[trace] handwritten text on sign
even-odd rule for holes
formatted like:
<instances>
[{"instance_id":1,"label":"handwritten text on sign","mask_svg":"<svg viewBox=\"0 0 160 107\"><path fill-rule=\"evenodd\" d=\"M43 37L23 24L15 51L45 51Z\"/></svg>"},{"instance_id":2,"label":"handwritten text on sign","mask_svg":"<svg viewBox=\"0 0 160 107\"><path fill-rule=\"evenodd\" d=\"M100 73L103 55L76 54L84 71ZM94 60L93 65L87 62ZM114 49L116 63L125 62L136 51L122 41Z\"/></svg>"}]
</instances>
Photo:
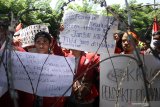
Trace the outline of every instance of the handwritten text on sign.
<instances>
[{"instance_id":1,"label":"handwritten text on sign","mask_svg":"<svg viewBox=\"0 0 160 107\"><path fill-rule=\"evenodd\" d=\"M35 34L41 31L49 32L48 27L46 25L42 25L39 24L35 25L31 25L27 27L20 31L20 35L22 39L22 47L25 47L34 45L34 40Z\"/></svg>"},{"instance_id":2,"label":"handwritten text on sign","mask_svg":"<svg viewBox=\"0 0 160 107\"><path fill-rule=\"evenodd\" d=\"M100 46L100 48L98 52L105 52L106 54L106 47L108 47L110 52L112 53L114 52L115 44L115 43L113 39L113 33L115 33L118 27L117 28L118 24L117 21L114 21L113 17L108 17L96 15L86 13L82 13L73 11L66 11L64 15L64 32L63 30L60 34L60 40L62 47L73 49L81 50L83 51L96 52L99 47ZM104 39L104 38L106 31L108 28L108 26L113 22L114 22L110 29L108 30L107 34L106 43ZM101 44L101 47L100 45Z\"/></svg>"},{"instance_id":3,"label":"handwritten text on sign","mask_svg":"<svg viewBox=\"0 0 160 107\"><path fill-rule=\"evenodd\" d=\"M37 91L36 94L40 96L61 96L68 88L72 83L73 81L73 76L72 71L73 71L75 66L75 62L73 57L67 57L66 60L67 58L68 63L67 63L64 57L60 56L41 54L33 53L15 52L18 54L16 55L14 51L12 55L12 57L13 63L12 68L14 84L16 89L30 93L34 93L33 92L29 78L27 75L26 71L27 71L29 75L33 85L34 91L35 93L36 87L37 87ZM5 71L4 70L4 66L1 65L0 67L0 71L3 71L3 72L0 72L0 73L4 74ZM69 96L71 92L71 90L69 90L65 95L65 96ZM22 65L17 56L18 55L23 64L24 65ZM39 75L40 75L40 79L38 84L38 88L37 85ZM70 66L69 68L68 62L71 65ZM5 77L0 77L1 78L7 78ZM7 85L7 81L5 81L6 83ZM46 63L45 61L46 59ZM25 65L25 69L24 67Z\"/></svg>"},{"instance_id":4,"label":"handwritten text on sign","mask_svg":"<svg viewBox=\"0 0 160 107\"><path fill-rule=\"evenodd\" d=\"M137 63L129 58L121 57L117 57L112 59L114 66L115 70L114 72L113 67L111 64L110 60L108 60L102 63L101 63L100 85L100 107L106 107L106 103L109 107L114 107L116 103L116 101L119 106L120 107L144 107L145 103L144 102L146 96L143 79L141 69L139 68ZM150 55L146 55L148 56L144 56L143 64L145 64L144 66L144 70L146 74L147 80L149 80L150 81L156 73L160 70L160 65L159 67L160 62L159 60ZM160 101L160 79L159 77L154 80L152 85L150 89L149 87L149 92L151 104L154 107L159 107ZM101 55L101 59L104 59L108 57L108 56L105 55ZM119 88L118 90L117 88L117 83ZM143 59L143 55L141 58ZM115 77L115 73L116 71L116 75ZM117 100L117 96L118 94L118 98ZM107 68L106 66L107 64Z\"/></svg>"}]
</instances>

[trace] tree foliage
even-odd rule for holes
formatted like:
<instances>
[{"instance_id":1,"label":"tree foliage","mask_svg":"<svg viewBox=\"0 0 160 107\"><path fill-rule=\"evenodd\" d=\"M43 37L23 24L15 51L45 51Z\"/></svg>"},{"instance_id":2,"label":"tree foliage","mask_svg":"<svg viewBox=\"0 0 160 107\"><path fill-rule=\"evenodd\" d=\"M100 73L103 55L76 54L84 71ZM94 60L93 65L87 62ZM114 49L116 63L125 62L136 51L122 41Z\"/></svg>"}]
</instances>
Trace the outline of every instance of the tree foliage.
<instances>
[{"instance_id":1,"label":"tree foliage","mask_svg":"<svg viewBox=\"0 0 160 107\"><path fill-rule=\"evenodd\" d=\"M87 1L89 0L83 0L82 3L82 5L76 4L69 4L67 9L71 9L79 12L91 13L96 14L96 12L93 8L93 5L89 5L91 4Z\"/></svg>"},{"instance_id":2,"label":"tree foliage","mask_svg":"<svg viewBox=\"0 0 160 107\"><path fill-rule=\"evenodd\" d=\"M0 3L0 16L1 14L0 20L2 23L6 23L9 27L10 22L12 18L11 13L13 13L14 17L14 19L18 22L15 24L19 24L17 23L22 22L24 27L27 26L34 24L40 24L44 23L48 25L49 25L49 29L51 34L56 36L58 34L60 14L53 10L52 9L49 4L52 1L50 0L1 0Z\"/></svg>"}]
</instances>

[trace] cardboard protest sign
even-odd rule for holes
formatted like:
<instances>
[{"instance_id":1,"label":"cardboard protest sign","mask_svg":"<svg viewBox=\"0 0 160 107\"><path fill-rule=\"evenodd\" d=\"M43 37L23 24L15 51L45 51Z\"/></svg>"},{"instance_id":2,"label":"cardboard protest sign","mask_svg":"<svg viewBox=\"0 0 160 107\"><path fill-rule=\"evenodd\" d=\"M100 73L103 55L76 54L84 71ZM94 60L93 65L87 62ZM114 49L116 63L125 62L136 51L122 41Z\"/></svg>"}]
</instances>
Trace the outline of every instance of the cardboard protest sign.
<instances>
[{"instance_id":1,"label":"cardboard protest sign","mask_svg":"<svg viewBox=\"0 0 160 107\"><path fill-rule=\"evenodd\" d=\"M49 32L48 27L45 25L37 24L35 25L31 25L25 28L20 31L20 36L22 39L22 47L33 46L34 44L34 40L35 34L41 31Z\"/></svg>"},{"instance_id":2,"label":"cardboard protest sign","mask_svg":"<svg viewBox=\"0 0 160 107\"><path fill-rule=\"evenodd\" d=\"M53 97L54 96L62 96L62 95L71 85L73 81L73 75L72 71L74 70L75 66L75 58L73 57L68 57L67 56L65 61L65 58L61 56L42 54L33 53L19 52L13 52L12 55L12 73L13 81L15 89L30 93L34 94L33 93L33 91L36 95L41 96ZM1 63L0 69L0 89L1 93L2 91L4 92L1 88L2 87L6 88L7 82L6 76L3 63L2 65ZM71 88L65 95L65 96L69 96L71 93ZM32 91L31 81L32 82L34 90L33 89ZM70 68L68 64L69 63L70 64ZM67 64L66 60L68 61L68 63ZM29 76L27 74L28 72ZM36 90L37 87L37 92ZM17 56L18 54L18 58ZM30 80L29 78L30 76ZM38 87L37 85L38 83Z\"/></svg>"},{"instance_id":3,"label":"cardboard protest sign","mask_svg":"<svg viewBox=\"0 0 160 107\"><path fill-rule=\"evenodd\" d=\"M66 11L64 14L64 19L63 17L64 25L64 29L60 34L60 38L61 46L65 48L74 49L91 52L96 52L99 47L98 53L107 53L107 51L106 47L108 47L110 53L113 53L115 48L115 43L113 37L113 33L115 33L117 31L118 27L118 22L114 20L114 18L113 17L109 17L90 14L86 13L71 11ZM105 37L106 30L107 32L106 36Z\"/></svg>"},{"instance_id":4,"label":"cardboard protest sign","mask_svg":"<svg viewBox=\"0 0 160 107\"><path fill-rule=\"evenodd\" d=\"M119 107L143 107L149 104L145 102L146 96L142 72L135 60L131 59L127 57L123 57L119 56L121 57L112 58L114 69L113 68L112 64L110 59L105 61L104 62L100 64L100 90L100 107L106 107L106 105L109 107L113 107L117 105ZM156 73L160 70L160 65L159 67L160 62L159 60L155 58L151 55L146 55L148 56L142 56L141 58L143 61L144 70L146 74L147 80L151 80ZM150 106L155 107L159 107L160 103L160 77L159 75L153 82L153 83L149 89L150 101ZM102 55L101 53L101 60L102 60L108 57L108 56L104 54Z\"/></svg>"}]
</instances>

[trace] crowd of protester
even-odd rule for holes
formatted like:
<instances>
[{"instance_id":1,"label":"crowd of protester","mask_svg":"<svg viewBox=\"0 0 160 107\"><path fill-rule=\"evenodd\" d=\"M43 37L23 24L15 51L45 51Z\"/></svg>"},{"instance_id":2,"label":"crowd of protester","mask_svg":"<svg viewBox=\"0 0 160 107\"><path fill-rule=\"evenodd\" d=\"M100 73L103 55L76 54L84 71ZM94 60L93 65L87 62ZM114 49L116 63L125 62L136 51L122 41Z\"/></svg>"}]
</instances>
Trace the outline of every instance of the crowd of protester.
<instances>
[{"instance_id":1,"label":"crowd of protester","mask_svg":"<svg viewBox=\"0 0 160 107\"><path fill-rule=\"evenodd\" d=\"M32 94L27 93L19 90L16 90L16 91L18 95L18 106L21 107L82 107L80 106L89 107L97 107L99 99L98 100L99 92L99 66L94 67L91 69L87 71L92 65L98 63L99 61L99 55L92 53L87 53L82 51L69 49L61 48L58 44L56 40L55 36L43 31L38 32L35 36L34 41L34 46L31 46L23 48L21 46L21 40L19 31L21 28L19 24L16 29L16 31L14 35L12 44L14 50L24 52L31 52L43 54L57 55L65 57L72 57L74 56L76 60L76 68L74 72L74 81L72 88L71 96L69 97L62 97L64 96L56 97L42 97ZM8 90L0 99L0 106L3 107L14 107L14 104L9 92ZM8 36L3 34L3 37L5 38ZM4 40L2 44L3 45L4 44L5 46L5 40ZM2 52L4 48L5 47L1 47ZM60 31L64 29L65 28L60 28ZM83 72L86 71L88 72Z\"/></svg>"},{"instance_id":2,"label":"crowd of protester","mask_svg":"<svg viewBox=\"0 0 160 107\"><path fill-rule=\"evenodd\" d=\"M138 51L140 55L141 54L152 54L152 52L154 52L158 54L159 54L160 50L159 52L159 48L160 44L159 45L160 39L159 40L160 36L160 31L154 32L152 35L152 39L150 43L151 44L148 44L145 42L140 41L139 36L138 37L135 33L131 32L129 32L125 31L127 32L122 32L114 33L113 37L116 43L115 52L115 54L134 54L134 51Z\"/></svg>"},{"instance_id":3,"label":"crowd of protester","mask_svg":"<svg viewBox=\"0 0 160 107\"><path fill-rule=\"evenodd\" d=\"M18 32L21 28L17 29L15 35L13 38L13 42L12 44L15 50L25 52L33 52L41 54L60 55L58 56L69 57L75 57L75 64L76 68L74 72L74 82L72 88L71 96L67 97L42 97L24 92L17 90L18 96L18 103L19 107L83 107L98 107L99 105L99 80L100 70L99 66L92 67L92 69L88 69L93 65L98 64L100 60L100 55L94 53L86 52L78 50L61 48L58 44L55 37L54 36L46 32L41 31L36 34L34 40L34 45L35 46L22 48L21 45L21 39ZM139 51L140 54L150 54L154 51L159 54L160 52L160 31L156 32L152 35L151 45L147 45L147 44L139 40L139 38L135 33L126 31L127 32L115 32L113 36L116 45L115 50L115 54L132 54L136 51ZM14 107L13 102L8 91L0 98L0 107ZM5 43L5 39L7 36L6 30L1 25L0 30L0 46L2 51L4 49L2 45ZM32 48L36 49L33 51L29 50ZM59 29L63 31L64 28Z\"/></svg>"}]
</instances>

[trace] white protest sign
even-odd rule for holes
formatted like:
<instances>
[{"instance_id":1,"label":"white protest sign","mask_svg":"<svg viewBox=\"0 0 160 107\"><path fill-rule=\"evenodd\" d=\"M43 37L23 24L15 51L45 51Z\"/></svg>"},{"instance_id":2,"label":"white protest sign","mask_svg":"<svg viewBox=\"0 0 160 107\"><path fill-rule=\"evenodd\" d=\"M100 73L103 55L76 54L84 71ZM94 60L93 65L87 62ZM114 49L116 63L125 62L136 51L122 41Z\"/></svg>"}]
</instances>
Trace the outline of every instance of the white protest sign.
<instances>
[{"instance_id":1,"label":"white protest sign","mask_svg":"<svg viewBox=\"0 0 160 107\"><path fill-rule=\"evenodd\" d=\"M73 57L68 57L67 56L65 61L65 58L61 56L42 54L33 53L19 52L15 52L17 53L16 55L14 51L12 54L12 70L14 85L15 89L16 89L30 93L34 93L33 92L30 81L31 80L33 85L34 91L35 93L37 87L37 90L36 95L43 96L51 97L54 96L62 96L62 95L71 85L73 81L73 75L72 71L74 70L75 66L75 58ZM1 75L5 73L3 64L0 66L0 78L1 78L4 80L0 82L4 82L7 84L7 79L5 82L6 77ZM69 96L71 93L71 88L65 95L65 96ZM40 75L40 77L39 84L38 81L38 79ZM70 68L68 64L69 63L70 64ZM66 60L68 61L68 63L67 64ZM37 82L38 84L38 88L37 86ZM21 59L22 63L20 62ZM29 75L28 77L27 72ZM17 56L18 54L19 58ZM29 77L30 77L30 79L29 81ZM24 67L25 65L25 69Z\"/></svg>"},{"instance_id":2,"label":"white protest sign","mask_svg":"<svg viewBox=\"0 0 160 107\"><path fill-rule=\"evenodd\" d=\"M115 19L113 17L109 17L90 14L86 13L71 11L66 11L63 18L64 22L64 32L63 30L60 34L60 38L61 46L67 48L71 49L75 49L85 51L92 52L96 52L99 47L99 45L100 47L99 51L98 49L98 53L107 53L106 44L108 48L110 53L114 53L115 45L115 43L113 37L113 33L115 33L117 31L118 27L118 22L113 20ZM107 30L109 25L112 25L108 31L107 34L106 39L106 43L104 38L106 30ZM113 26L112 24L113 21Z\"/></svg>"},{"instance_id":3,"label":"white protest sign","mask_svg":"<svg viewBox=\"0 0 160 107\"><path fill-rule=\"evenodd\" d=\"M41 31L49 32L48 27L45 25L37 24L35 25L31 25L25 28L20 31L20 35L22 39L22 47L25 47L34 45L34 40L35 34Z\"/></svg>"},{"instance_id":4,"label":"white protest sign","mask_svg":"<svg viewBox=\"0 0 160 107\"><path fill-rule=\"evenodd\" d=\"M145 99L146 95L144 85L142 73L141 69L138 66L135 60L134 60L130 58L124 57L118 56L120 57L112 58L112 60L114 65L115 71L114 73L114 70L110 59L100 64L100 107L106 107L106 105L109 107L115 107L116 101L118 106L119 107L146 107L147 103L145 103ZM159 60L154 58L153 56L149 55L150 56L145 56L141 57L143 61L144 67L144 71L147 75L147 80L151 80L155 74L160 70L160 62ZM156 78L149 90L150 97L150 101L151 107L159 107L160 103L160 79L159 76L157 80ZM101 55L101 60L102 60L108 57L108 55L102 54ZM119 94L117 94L117 85L118 83L119 93ZM118 82L117 84L116 82L116 78ZM117 95L118 95L118 99L117 100ZM116 75L115 77L115 73L116 72Z\"/></svg>"}]
</instances>

